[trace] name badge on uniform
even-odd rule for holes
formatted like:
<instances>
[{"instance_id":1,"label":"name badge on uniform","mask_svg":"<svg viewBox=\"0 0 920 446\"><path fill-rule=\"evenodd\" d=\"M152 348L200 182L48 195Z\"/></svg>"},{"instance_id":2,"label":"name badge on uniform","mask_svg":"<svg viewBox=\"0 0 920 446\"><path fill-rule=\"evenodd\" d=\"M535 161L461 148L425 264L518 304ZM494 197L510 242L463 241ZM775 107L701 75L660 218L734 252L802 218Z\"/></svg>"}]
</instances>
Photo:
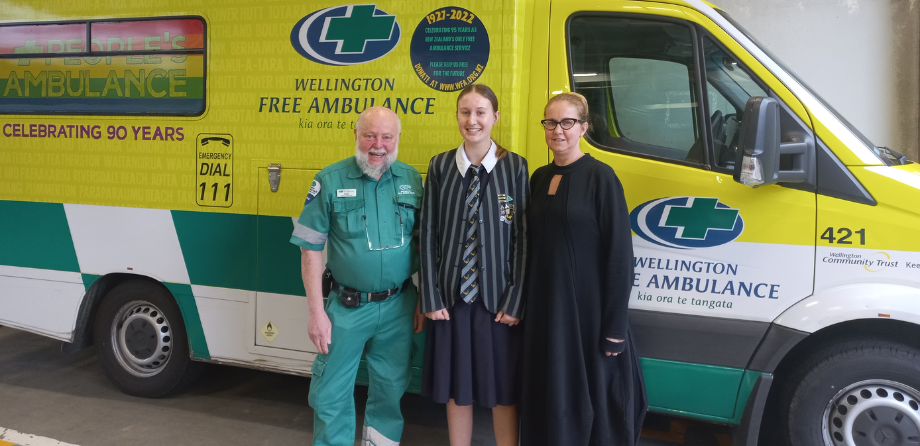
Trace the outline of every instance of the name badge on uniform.
<instances>
[{"instance_id":1,"label":"name badge on uniform","mask_svg":"<svg viewBox=\"0 0 920 446\"><path fill-rule=\"evenodd\" d=\"M515 206L513 203L513 199L511 196L504 194L499 194L497 198L499 202L499 221L511 224L515 213Z\"/></svg>"},{"instance_id":2,"label":"name badge on uniform","mask_svg":"<svg viewBox=\"0 0 920 446\"><path fill-rule=\"evenodd\" d=\"M339 189L338 188L336 197L356 197L356 189Z\"/></svg>"}]
</instances>

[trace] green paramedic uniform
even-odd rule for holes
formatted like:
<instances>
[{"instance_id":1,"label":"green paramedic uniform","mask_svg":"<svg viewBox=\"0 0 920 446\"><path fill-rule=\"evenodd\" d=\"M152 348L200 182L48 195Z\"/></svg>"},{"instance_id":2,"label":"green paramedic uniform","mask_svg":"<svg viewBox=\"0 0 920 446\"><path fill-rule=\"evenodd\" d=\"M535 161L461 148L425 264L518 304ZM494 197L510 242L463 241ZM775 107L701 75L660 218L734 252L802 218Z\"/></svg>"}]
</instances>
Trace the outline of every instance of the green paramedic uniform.
<instances>
[{"instance_id":1,"label":"green paramedic uniform","mask_svg":"<svg viewBox=\"0 0 920 446\"><path fill-rule=\"evenodd\" d=\"M417 217L423 189L421 177L416 169L397 161L377 180L364 175L353 156L325 168L316 175L301 214L296 223L291 242L308 250L321 251L328 239L327 265L339 285L362 291L362 296L359 308L345 308L339 299L341 289L332 289L326 304L326 312L332 325L332 338L328 354L318 354L313 363L309 402L314 411L313 445L332 446L354 444L356 418L353 395L354 384L361 355L365 352L369 378L368 398L362 439L365 445L398 445L403 429L400 400L409 383L411 339L418 292L409 277L420 269L417 242ZM368 302L367 293L384 291L402 286L400 293L379 302Z\"/></svg>"}]
</instances>

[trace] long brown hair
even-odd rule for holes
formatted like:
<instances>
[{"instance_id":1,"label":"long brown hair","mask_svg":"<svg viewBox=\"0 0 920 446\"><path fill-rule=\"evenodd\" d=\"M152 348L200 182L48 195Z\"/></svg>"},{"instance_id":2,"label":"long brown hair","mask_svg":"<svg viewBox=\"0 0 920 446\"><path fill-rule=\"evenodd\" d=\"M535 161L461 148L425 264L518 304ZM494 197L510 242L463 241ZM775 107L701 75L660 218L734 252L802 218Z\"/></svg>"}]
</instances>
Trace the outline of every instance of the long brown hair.
<instances>
[{"instance_id":1,"label":"long brown hair","mask_svg":"<svg viewBox=\"0 0 920 446\"><path fill-rule=\"evenodd\" d=\"M493 90L485 84L470 84L461 91L457 98L457 106L459 106L459 102L462 97L470 93L475 93L480 95L487 99L491 103L494 112L499 112L498 100ZM496 146L496 158L500 160L507 155L507 150L505 149L494 139Z\"/></svg>"}]
</instances>

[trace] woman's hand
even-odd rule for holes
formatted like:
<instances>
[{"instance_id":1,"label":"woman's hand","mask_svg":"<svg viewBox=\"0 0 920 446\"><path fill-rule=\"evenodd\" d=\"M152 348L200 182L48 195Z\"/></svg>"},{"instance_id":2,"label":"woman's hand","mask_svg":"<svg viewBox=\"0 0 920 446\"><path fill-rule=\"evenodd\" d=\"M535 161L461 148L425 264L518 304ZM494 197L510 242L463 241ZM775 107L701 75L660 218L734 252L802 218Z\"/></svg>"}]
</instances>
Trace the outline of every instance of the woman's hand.
<instances>
[{"instance_id":1,"label":"woman's hand","mask_svg":"<svg viewBox=\"0 0 920 446\"><path fill-rule=\"evenodd\" d=\"M442 309L433 312L425 313L425 317L432 320L450 320L449 314L447 309Z\"/></svg>"},{"instance_id":2,"label":"woman's hand","mask_svg":"<svg viewBox=\"0 0 920 446\"><path fill-rule=\"evenodd\" d=\"M513 326L519 323L521 319L516 318L504 313L503 311L499 311L496 316L495 322L499 322L505 324L509 326Z\"/></svg>"},{"instance_id":3,"label":"woman's hand","mask_svg":"<svg viewBox=\"0 0 920 446\"><path fill-rule=\"evenodd\" d=\"M617 343L621 343L625 341L621 339L605 338L609 341ZM606 353L606 356L617 356L619 353L604 352Z\"/></svg>"}]
</instances>

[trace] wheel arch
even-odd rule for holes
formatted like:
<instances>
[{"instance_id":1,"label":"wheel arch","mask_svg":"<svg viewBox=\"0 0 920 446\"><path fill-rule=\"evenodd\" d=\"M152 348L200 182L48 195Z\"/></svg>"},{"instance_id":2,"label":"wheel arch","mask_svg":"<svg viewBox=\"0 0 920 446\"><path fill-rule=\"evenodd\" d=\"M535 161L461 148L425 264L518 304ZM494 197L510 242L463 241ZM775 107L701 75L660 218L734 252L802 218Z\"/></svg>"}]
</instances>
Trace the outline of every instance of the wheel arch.
<instances>
[{"instance_id":1,"label":"wheel arch","mask_svg":"<svg viewBox=\"0 0 920 446\"><path fill-rule=\"evenodd\" d=\"M63 342L61 348L62 352L69 353L85 350L95 344L93 333L95 318L99 305L110 291L121 283L132 280L143 281L162 287L176 299L175 295L159 280L153 277L141 274L117 273L111 273L100 276L92 282L92 284L85 294L77 314L74 329L74 334L71 342Z\"/></svg>"},{"instance_id":2,"label":"wheel arch","mask_svg":"<svg viewBox=\"0 0 920 446\"><path fill-rule=\"evenodd\" d=\"M783 373L817 350L844 337L872 337L901 342L920 348L920 289L914 286L882 283L864 283L840 286L820 291L798 302L785 311L774 320L773 326L789 331L795 331L804 335L779 358L775 358L775 370L764 370L773 373L780 382Z\"/></svg>"},{"instance_id":3,"label":"wheel arch","mask_svg":"<svg viewBox=\"0 0 920 446\"><path fill-rule=\"evenodd\" d=\"M798 367L821 350L845 339L879 339L902 343L920 349L920 326L911 322L896 319L875 317L842 321L822 328L802 338L781 357L772 372L773 381L775 385L771 386L766 400L764 413L779 413L781 396L784 386ZM762 421L760 444L777 444L778 439L770 437L778 431L778 420L773 417L763 417Z\"/></svg>"},{"instance_id":4,"label":"wheel arch","mask_svg":"<svg viewBox=\"0 0 920 446\"><path fill-rule=\"evenodd\" d=\"M878 338L903 343L920 349L920 325L905 321L884 318L873 318L844 321L824 328L805 337L799 342L780 360L773 373L777 379L781 379L784 373L821 348L845 338L849 339L858 338Z\"/></svg>"},{"instance_id":5,"label":"wheel arch","mask_svg":"<svg viewBox=\"0 0 920 446\"><path fill-rule=\"evenodd\" d=\"M915 286L892 283L860 283L839 286L822 290L794 304L777 317L773 322L778 325L809 333L815 333L823 329L845 322L866 319L888 319L902 321L920 325L920 289Z\"/></svg>"}]
</instances>

